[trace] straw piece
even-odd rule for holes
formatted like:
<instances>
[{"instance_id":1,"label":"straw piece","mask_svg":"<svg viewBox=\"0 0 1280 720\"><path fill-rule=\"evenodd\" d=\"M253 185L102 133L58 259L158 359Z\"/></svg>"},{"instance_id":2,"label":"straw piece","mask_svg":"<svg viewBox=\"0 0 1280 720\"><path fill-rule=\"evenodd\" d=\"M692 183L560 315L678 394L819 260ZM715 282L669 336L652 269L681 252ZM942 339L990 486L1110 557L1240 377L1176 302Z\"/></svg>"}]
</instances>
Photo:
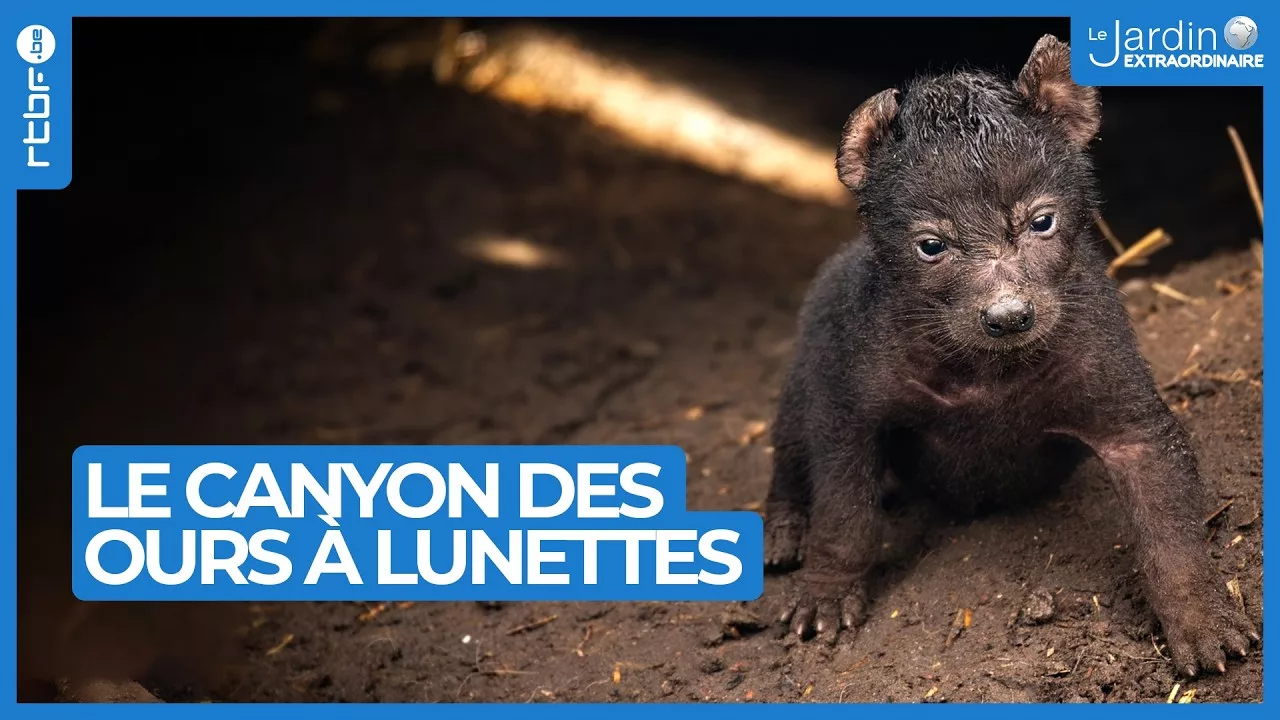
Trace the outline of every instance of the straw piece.
<instances>
[{"instance_id":1,"label":"straw piece","mask_svg":"<svg viewBox=\"0 0 1280 720\"><path fill-rule=\"evenodd\" d=\"M1108 276L1114 276L1116 271L1120 268L1128 265L1132 265L1135 260L1146 257L1158 250L1172 243L1172 238L1161 228L1156 228L1149 233L1136 243L1128 248L1111 262L1107 271Z\"/></svg>"},{"instance_id":2,"label":"straw piece","mask_svg":"<svg viewBox=\"0 0 1280 720\"><path fill-rule=\"evenodd\" d=\"M1238 132L1233 126L1228 126L1227 131L1236 151L1260 224L1263 222L1263 207L1261 195L1251 162L1248 157Z\"/></svg>"}]
</instances>

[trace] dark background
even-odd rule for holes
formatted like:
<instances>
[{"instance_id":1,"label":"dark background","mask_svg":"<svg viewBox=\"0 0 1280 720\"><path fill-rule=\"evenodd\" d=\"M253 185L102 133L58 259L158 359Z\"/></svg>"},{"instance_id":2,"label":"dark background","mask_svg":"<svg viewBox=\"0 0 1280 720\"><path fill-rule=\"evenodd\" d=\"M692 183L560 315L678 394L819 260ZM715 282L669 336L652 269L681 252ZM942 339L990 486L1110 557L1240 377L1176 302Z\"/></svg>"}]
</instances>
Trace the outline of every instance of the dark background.
<instances>
[{"instance_id":1,"label":"dark background","mask_svg":"<svg viewBox=\"0 0 1280 720\"><path fill-rule=\"evenodd\" d=\"M24 315L90 293L98 303L127 286L130 258L152 242L170 242L176 195L212 198L250 169L276 165L291 133L307 121L308 80L314 73L303 54L320 21L213 19L186 21L149 19L135 21L77 20L75 24L74 175L67 192L20 192L20 306ZM565 25L649 45L721 55L728 60L779 61L843 73L889 86L919 73L965 64L1017 72L1030 46L1047 30L1067 39L1069 22L1038 19L954 19L943 22L888 18L859 20L856 36L844 22L827 19L654 19L566 20ZM1148 220L1126 216L1122 202L1130 194L1170 194L1203 178L1230 156L1223 127L1234 123L1243 135L1257 171L1261 171L1261 91L1256 88L1108 88L1103 91L1105 125L1096 152L1105 197L1118 209L1110 224L1130 242L1160 222L1179 240L1179 252L1194 257L1214 249L1210 239L1178 232L1176 213ZM1148 117L1117 128L1107 112L1117 98ZM1222 222L1249 224L1247 197L1240 212L1224 217ZM839 128L844 116L834 115L830 127Z\"/></svg>"}]
</instances>

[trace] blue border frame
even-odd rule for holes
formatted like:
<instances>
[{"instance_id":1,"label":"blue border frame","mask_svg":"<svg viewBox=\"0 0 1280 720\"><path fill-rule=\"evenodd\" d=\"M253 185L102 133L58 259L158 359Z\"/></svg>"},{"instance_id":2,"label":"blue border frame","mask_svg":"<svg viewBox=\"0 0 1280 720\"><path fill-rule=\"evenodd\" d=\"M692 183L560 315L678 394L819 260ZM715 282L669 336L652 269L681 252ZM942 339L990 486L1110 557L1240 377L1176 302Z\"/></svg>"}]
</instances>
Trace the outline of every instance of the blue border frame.
<instances>
[{"instance_id":1,"label":"blue border frame","mask_svg":"<svg viewBox=\"0 0 1280 720\"><path fill-rule=\"evenodd\" d=\"M1270 32L1280 33L1275 0L1244 0L1218 11L1216 3L1188 1L1058 0L982 0L962 6L952 0L913 0L909 3L844 3L833 0L701 0L622 0L601 4L580 0L461 0L426 2L407 0L315 0L305 3L282 0L197 0L173 4L150 0L46 0L21 7L15 1L0 10L0 36L13 37L29 23L68 27L72 17L227 17L250 16L295 17L457 16L466 17L702 17L713 16L740 17L1071 17L1073 41L1079 41L1084 22L1102 25L1120 17L1128 22L1161 25L1186 19L1247 15L1258 21L1260 40L1255 52L1266 52ZM265 718L305 713L316 717L367 716L419 718L424 711L443 718L469 718L478 710L534 718L588 717L603 710L619 720L647 717L654 709L647 704L571 705L445 704L426 709L416 705L263 704L259 705L16 705L16 191L20 178L19 167L0 163L0 240L3 250L0 274L3 310L0 314L0 405L0 486L3 490L0 517L0 605L0 699L0 713L12 718L75 717L145 718L173 714L201 717ZM1160 703L1154 710L1145 704L1087 708L1070 705L905 706L895 711L917 716L930 712L983 716L1043 713L1047 716L1126 713L1181 712L1203 715L1221 709L1194 703L1169 711ZM1240 74L1201 78L1184 84L1243 84L1264 86L1264 127L1270 132L1280 115L1280 95L1265 89L1275 78L1280 49L1272 65L1249 73L1244 83ZM759 718L770 717L778 708L767 704L720 705L695 708L674 704L663 712ZM1280 442L1280 430L1264 422L1277 405L1279 388L1264 385L1263 452ZM1273 671L1264 648L1264 703L1231 706L1240 718L1262 717ZM814 716L845 712L831 704L788 705L786 711ZM1118 85L1183 84L1181 80L1134 73ZM1272 142L1264 142L1264 177L1275 173L1280 152ZM1279 301L1274 283L1264 283L1264 321ZM26 89L8 90L8 78L0 94L9 98L9 109L25 103ZM1264 358L1280 342L1264 331ZM1264 572L1264 596L1273 596L1274 576ZM59 34L60 50L69 56L70 33ZM1264 502L1272 503L1280 490L1264 485ZM1265 202L1276 208L1276 192L1264 189ZM1264 248L1265 262L1275 262L1280 252ZM1277 610L1264 608L1264 619L1272 619ZM18 62L0 61L0 68L19 66ZM1273 533L1263 526L1264 547Z\"/></svg>"}]
</instances>

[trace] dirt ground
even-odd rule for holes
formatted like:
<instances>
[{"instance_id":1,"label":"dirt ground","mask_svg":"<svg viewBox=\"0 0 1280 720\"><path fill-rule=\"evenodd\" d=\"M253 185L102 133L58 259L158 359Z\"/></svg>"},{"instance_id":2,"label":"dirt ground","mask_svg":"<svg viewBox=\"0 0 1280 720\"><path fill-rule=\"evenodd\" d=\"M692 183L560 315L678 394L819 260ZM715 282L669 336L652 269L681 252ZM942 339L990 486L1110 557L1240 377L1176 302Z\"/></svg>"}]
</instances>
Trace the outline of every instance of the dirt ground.
<instances>
[{"instance_id":1,"label":"dirt ground","mask_svg":"<svg viewBox=\"0 0 1280 720\"><path fill-rule=\"evenodd\" d=\"M1164 701L1174 685L1172 669L1152 640L1149 616L1135 593L1128 539L1104 477L1087 472L1039 512L932 530L915 560L888 573L863 631L836 651L796 643L763 623L769 599L788 579L769 578L764 602L749 605L533 603L488 610L472 604L322 604L255 607L246 644L248 666L224 698L239 700L454 701L973 701ZM693 458L688 500L692 509L757 508L768 487L768 447L738 441L747 422L767 417L779 372L771 350L785 348L788 313L742 291L719 290L701 299L649 297L645 311L676 319L669 327L643 334L663 348L652 360L636 361L626 353L627 334L602 347L589 341L569 352L582 377L572 390L586 424L571 410L555 425L504 431L449 430L460 441L646 442L676 437ZM1141 293L1139 332L1168 399L1190 426L1216 506L1232 502L1205 530L1225 582L1238 579L1254 620L1260 620L1260 290L1254 285L1228 297L1215 291L1217 279L1248 285L1257 263L1248 252L1219 257L1167 278L1176 288L1208 298L1202 306L1174 305ZM1181 684L1200 701L1260 700L1262 663L1256 656L1222 676ZM552 331L519 382L534 382L561 362L561 333ZM1195 357L1208 372L1175 381L1196 344ZM606 312L599 321L616 329L636 327ZM513 636L510 630L551 616L546 626ZM956 634L955 615L971 611L971 626ZM689 407L713 408L696 420L684 419Z\"/></svg>"},{"instance_id":2,"label":"dirt ground","mask_svg":"<svg viewBox=\"0 0 1280 720\"><path fill-rule=\"evenodd\" d=\"M850 214L787 200L762 189L634 152L577 120L525 113L421 81L409 91L333 79L315 91L311 125L283 144L282 155L216 198L175 206L182 249L152 248L135 257L130 277L98 286L98 302L60 310L23 329L25 467L62 469L72 446L85 443L676 443L690 454L688 505L692 510L759 509L770 477L767 439L742 440L749 423L769 420L791 350L797 306L817 264L857 228ZM227 620L163 625L170 646L190 643L181 627L226 645L229 673L193 673L179 663L139 663L142 683L165 701L528 702L1166 701L1176 682L1134 581L1129 537L1106 479L1092 466L1038 510L930 530L923 546L876 584L868 625L834 650L796 642L766 622L768 603L791 579L769 576L759 603L514 603L490 610L473 603L309 603L226 607ZM1206 537L1224 582L1238 582L1250 617L1261 624L1261 272L1242 237L1224 237L1224 250L1150 278L1131 273L1124 285L1140 339L1164 393L1190 430L1208 483ZM1257 653L1220 676L1180 683L1199 702L1261 700L1263 666ZM529 269L486 263L457 250L459 242L487 237L526 240L552 253L554 267ZM129 642L130 626L105 620L121 609L95 607L71 642L90 655ZM1193 297L1190 304L1153 291L1152 279ZM143 609L153 632L165 610ZM512 634L512 628L549 618L536 629ZM1222 231L1206 214L1204 232Z\"/></svg>"}]
</instances>

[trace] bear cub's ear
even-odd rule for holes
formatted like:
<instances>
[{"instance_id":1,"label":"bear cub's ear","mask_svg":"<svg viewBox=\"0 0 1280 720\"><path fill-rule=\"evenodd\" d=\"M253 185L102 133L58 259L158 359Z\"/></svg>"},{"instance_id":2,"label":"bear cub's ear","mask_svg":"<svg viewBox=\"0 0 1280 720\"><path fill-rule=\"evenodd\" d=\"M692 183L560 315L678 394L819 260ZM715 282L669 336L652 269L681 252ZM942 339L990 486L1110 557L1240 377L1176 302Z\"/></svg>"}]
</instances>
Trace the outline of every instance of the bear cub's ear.
<instances>
[{"instance_id":1,"label":"bear cub's ear","mask_svg":"<svg viewBox=\"0 0 1280 720\"><path fill-rule=\"evenodd\" d=\"M871 150L888 134L890 126L898 111L898 90L889 88L864 101L849 117L844 127L838 151L836 165L839 177L843 184L852 191L858 190L866 180L867 164Z\"/></svg>"},{"instance_id":2,"label":"bear cub's ear","mask_svg":"<svg viewBox=\"0 0 1280 720\"><path fill-rule=\"evenodd\" d=\"M1035 109L1050 116L1063 130L1070 141L1079 148L1084 148L1090 143L1100 128L1101 111L1097 88L1077 85L1070 75L1070 48L1052 35L1045 35L1037 43L1015 83L1017 91L1028 99Z\"/></svg>"}]
</instances>

